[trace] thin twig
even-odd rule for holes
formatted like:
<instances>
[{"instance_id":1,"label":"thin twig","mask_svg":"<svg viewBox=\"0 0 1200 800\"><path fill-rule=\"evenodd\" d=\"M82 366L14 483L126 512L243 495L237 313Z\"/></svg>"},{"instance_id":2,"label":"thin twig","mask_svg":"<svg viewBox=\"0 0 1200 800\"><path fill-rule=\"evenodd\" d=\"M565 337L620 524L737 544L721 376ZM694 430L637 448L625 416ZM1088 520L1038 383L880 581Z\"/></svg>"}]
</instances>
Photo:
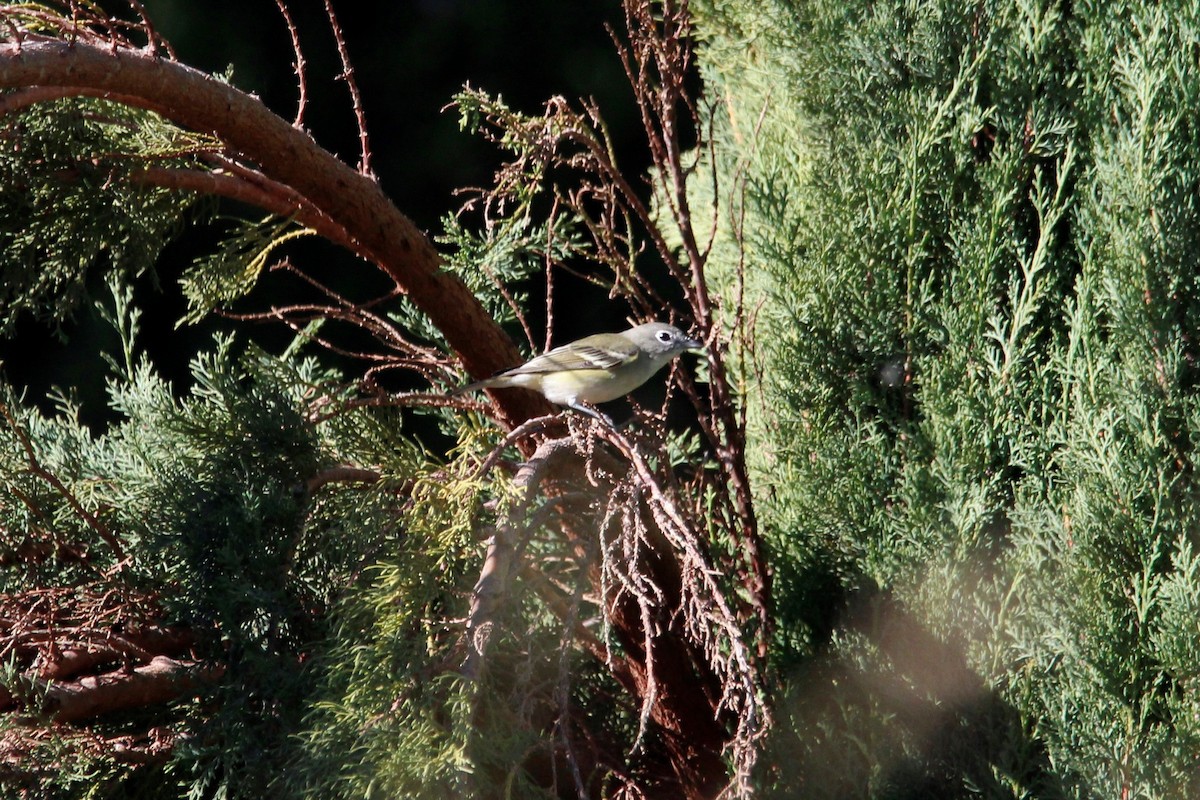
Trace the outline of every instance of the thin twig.
<instances>
[{"instance_id":1,"label":"thin twig","mask_svg":"<svg viewBox=\"0 0 1200 800\"><path fill-rule=\"evenodd\" d=\"M355 408L368 407L447 407L483 413L491 408L483 404L441 394L416 392L374 397L356 398L345 401L331 411L310 415L309 421L313 423L325 422Z\"/></svg>"},{"instance_id":2,"label":"thin twig","mask_svg":"<svg viewBox=\"0 0 1200 800\"><path fill-rule=\"evenodd\" d=\"M551 255L553 251L553 234L555 222L557 221L561 199L556 193L548 216L547 233L547 241L544 250L544 266L546 286L545 293L546 332L543 352L551 350L552 332L554 328L553 279L555 265L552 260Z\"/></svg>"},{"instance_id":3,"label":"thin twig","mask_svg":"<svg viewBox=\"0 0 1200 800\"><path fill-rule=\"evenodd\" d=\"M176 54L168 41L160 37L156 31L150 18L139 0L126 0L139 16L143 28L147 37L147 48L151 54L156 57L159 55L159 45L163 46L169 58L177 60Z\"/></svg>"},{"instance_id":4,"label":"thin twig","mask_svg":"<svg viewBox=\"0 0 1200 800\"><path fill-rule=\"evenodd\" d=\"M530 419L515 428L506 436L504 440L493 449L472 475L472 480L484 477L499 460L506 449L527 436L543 431L552 423L561 419L558 413Z\"/></svg>"},{"instance_id":5,"label":"thin twig","mask_svg":"<svg viewBox=\"0 0 1200 800\"><path fill-rule=\"evenodd\" d=\"M288 29L295 59L293 66L298 82L298 101L297 112L293 124L297 128L303 129L303 121L306 108L308 95L307 88L306 60L300 43L298 31L285 0L276 0L276 5L282 16Z\"/></svg>"},{"instance_id":6,"label":"thin twig","mask_svg":"<svg viewBox=\"0 0 1200 800\"><path fill-rule=\"evenodd\" d=\"M272 270L284 270L294 275L335 302L339 311L336 318L355 324L375 337L381 344L415 358L421 358L432 364L440 364L445 356L435 348L419 346L405 339L400 330L385 318L368 310L373 307L393 300L401 294L397 286L382 295L370 300L359 302L352 301L306 272L297 268L288 258L272 266Z\"/></svg>"},{"instance_id":7,"label":"thin twig","mask_svg":"<svg viewBox=\"0 0 1200 800\"><path fill-rule=\"evenodd\" d=\"M358 170L362 175L370 177L372 173L370 162L371 155L363 105L348 52L343 32L333 9L331 0L324 0L325 9L336 43L343 70L339 77L345 80L350 91L360 139L361 155Z\"/></svg>"}]
</instances>

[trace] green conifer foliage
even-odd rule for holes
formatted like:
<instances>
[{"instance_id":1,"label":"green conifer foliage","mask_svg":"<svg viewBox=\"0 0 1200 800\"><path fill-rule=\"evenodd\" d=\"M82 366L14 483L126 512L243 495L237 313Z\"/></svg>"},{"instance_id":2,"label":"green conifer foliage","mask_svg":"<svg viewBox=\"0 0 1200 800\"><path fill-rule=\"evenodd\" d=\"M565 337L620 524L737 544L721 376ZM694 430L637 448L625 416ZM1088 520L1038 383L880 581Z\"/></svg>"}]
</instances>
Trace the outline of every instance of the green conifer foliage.
<instances>
[{"instance_id":1,"label":"green conifer foliage","mask_svg":"<svg viewBox=\"0 0 1200 800\"><path fill-rule=\"evenodd\" d=\"M77 302L88 268L112 273L105 314L120 335L109 394L120 421L101 434L84 428L69 397L43 414L6 386L0 392L0 781L34 796L254 797L701 796L729 780L732 795L762 797L1180 798L1200 795L1200 566L1197 482L1200 199L1200 10L1183 3L695 2L704 104L684 97L687 28L674 4L626 4L631 40L621 51L650 134L655 212L615 164L598 111L556 99L532 116L471 89L458 98L466 124L486 130L511 158L480 202L481 231L448 216L437 254L365 174L355 173L247 97L181 67L144 21L117 29L91 4L3 6L6 75L55 59L80 71L7 93L0 151L0 329L25 310L56 318ZM535 401L446 399L438 390L515 352L495 323L524 323L521 282L551 263L588 261L591 279L648 316L664 308L644 260L652 252L697 321L724 323L730 346L714 337L708 387L686 380L703 434L673 432L650 411L628 432L576 427L533 442L483 423L479 410L512 424L538 413ZM320 302L272 303L260 316L290 324L296 343L278 356L226 335L193 362L189 387L170 387L143 356L127 275L150 267L201 191L257 206L183 276L192 320L242 301L271 267L306 278ZM314 233L356 253L392 282L371 299L345 297L276 251ZM359 385L305 354L348 347L328 330L341 323L371 337ZM422 390L390 396L372 382L391 369ZM229 127L212 140L166 123L154 110L203 130L215 118ZM775 684L764 683L757 637L769 635ZM693 123L702 147L679 159L680 130ZM95 97L116 80L140 109ZM768 539L774 584L760 567L758 525ZM172 80L198 102L170 106ZM746 410L714 405L735 387ZM130 75L162 79L142 96Z\"/></svg>"},{"instance_id":2,"label":"green conifer foliage","mask_svg":"<svg viewBox=\"0 0 1200 800\"><path fill-rule=\"evenodd\" d=\"M765 720L756 632L766 629L761 580L746 592L738 548L758 544L751 514L735 511L708 441L667 428L667 409L640 412L628 433L559 417L534 419L511 436L503 429L547 409L541 398L513 392L491 400L445 395L466 369L479 373L521 358L500 323L534 336L524 316L526 278L583 256L607 267L588 279L622 290L644 317L665 309L638 268L627 208L603 194L621 184L625 203L642 202L617 167L599 113L552 101L545 116L519 113L477 91L458 98L470 126L524 133L496 138L513 160L498 173L499 188L479 193L482 225L447 216L437 250L384 196L365 165L356 173L253 98L182 65L147 22L112 26L98 6L0 6L0 69L12 91L0 97L0 115L14 138L6 164L19 190L0 196L0 217L26 238L0 238L0 263L15 277L4 313L67 311L88 270L107 272L112 297L100 305L121 346L110 355L110 406L121 420L102 433L89 432L65 399L56 413L38 413L6 386L0 400L0 782L42 796L391 798L651 794L700 798L729 783L745 797ZM189 323L213 313L287 324L296 335L284 354L268 354L235 335L220 336L194 363L184 386L168 386L145 354L128 275L151 265L195 193L238 201L211 231L211 248L180 275ZM347 249L381 271L334 288L297 246L316 234ZM254 297L270 271L301 280L300 300ZM637 57L646 58L662 40L649 5L643 5ZM330 351L366 362L356 381L319 364ZM22 203L35 201L45 228L21 229ZM592 179L585 188L548 186L550 173ZM132 107L106 117L113 80ZM740 476L736 441L723 458L724 469ZM710 528L725 536L716 559L705 545ZM685 67L669 59L658 68L674 81ZM381 374L410 390L386 391L375 382ZM20 138L26 127L43 131L36 148ZM166 123L167 118L212 134L211 140ZM671 23L671 46L681 45L680 16ZM65 177L47 165L82 163ZM603 235L612 249L596 258L596 238Z\"/></svg>"},{"instance_id":3,"label":"green conifer foliage","mask_svg":"<svg viewBox=\"0 0 1200 800\"><path fill-rule=\"evenodd\" d=\"M126 420L99 437L73 421L70 408L46 418L7 398L0 500L5 511L5 594L10 625L19 625L22 610L97 641L160 642L174 630L182 640L172 653L176 682L194 682L194 697L176 697L169 709L132 710L81 735L68 724L49 724L46 738L30 743L26 760L9 766L3 781L49 796L75 797L123 782L131 796L247 796L270 793L304 723L313 688L312 666L330 632L327 613L364 563L364 553L378 551L399 536L389 492L373 489L344 492L305 488L320 466L336 459L359 434L350 420L315 428L304 419L309 395L337 379L310 361L285 361L226 339L193 363L194 392L181 401L143 360L111 383L112 405ZM89 719L104 710L82 708L17 667L27 658L19 648L11 654L5 686L18 703L60 720ZM128 778L138 762L114 758L111 748L93 749L104 737L122 738L139 747L157 736L174 751L174 759ZM118 647L102 661L141 665L136 643L125 653ZM20 738L31 720L5 719L6 735ZM126 550L120 560L110 553L101 529ZM127 316L121 323L132 340L137 322ZM391 464L403 464L404 454L393 454Z\"/></svg>"},{"instance_id":4,"label":"green conifer foliage","mask_svg":"<svg viewBox=\"0 0 1200 800\"><path fill-rule=\"evenodd\" d=\"M0 244L5 256L0 274L0 324L9 332L18 315L25 310L56 321L78 305L89 268L114 268L131 275L150 269L196 197L122 179L151 162L178 165L185 161L177 155L197 142L151 113L102 100L73 97L40 105L38 114L7 118L0 141ZM129 157L113 159L115 153L127 153Z\"/></svg>"},{"instance_id":5,"label":"green conifer foliage","mask_svg":"<svg viewBox=\"0 0 1200 800\"><path fill-rule=\"evenodd\" d=\"M1192 444L1197 433L1197 248L1200 225L1196 156L1200 93L1196 8L1186 3L1017 3L698 3L702 66L717 143L693 189L697 200L715 196L725 210L712 270L731 296L750 287L762 300L754 325L742 332L752 428L759 441L755 484L777 567L778 663L784 685L764 781L785 796L1186 797L1200 790L1197 766L1197 503Z\"/></svg>"}]
</instances>

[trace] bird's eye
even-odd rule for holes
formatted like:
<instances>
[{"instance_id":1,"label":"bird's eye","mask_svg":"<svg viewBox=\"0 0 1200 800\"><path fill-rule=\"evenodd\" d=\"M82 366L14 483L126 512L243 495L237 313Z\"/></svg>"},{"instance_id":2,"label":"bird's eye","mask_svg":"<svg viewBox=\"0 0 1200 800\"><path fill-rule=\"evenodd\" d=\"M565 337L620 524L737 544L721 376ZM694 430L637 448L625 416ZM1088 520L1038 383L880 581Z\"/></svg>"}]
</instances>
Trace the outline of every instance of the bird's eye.
<instances>
[{"instance_id":1,"label":"bird's eye","mask_svg":"<svg viewBox=\"0 0 1200 800\"><path fill-rule=\"evenodd\" d=\"M665 343L669 343L672 339L672 334L668 331L661 331L657 333L657 337L659 341Z\"/></svg>"}]
</instances>

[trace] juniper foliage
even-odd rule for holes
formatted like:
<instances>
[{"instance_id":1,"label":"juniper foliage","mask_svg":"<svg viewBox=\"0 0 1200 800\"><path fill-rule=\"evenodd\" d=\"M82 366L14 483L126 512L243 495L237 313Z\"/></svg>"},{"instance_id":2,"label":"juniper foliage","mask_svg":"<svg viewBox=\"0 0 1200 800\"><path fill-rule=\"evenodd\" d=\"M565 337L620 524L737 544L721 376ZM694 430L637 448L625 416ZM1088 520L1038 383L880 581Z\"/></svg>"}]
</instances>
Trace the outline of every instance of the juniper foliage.
<instances>
[{"instance_id":1,"label":"juniper foliage","mask_svg":"<svg viewBox=\"0 0 1200 800\"><path fill-rule=\"evenodd\" d=\"M83 301L84 280L90 269L114 269L130 275L151 270L163 247L178 230L197 197L123 179L150 162L179 165L187 160L173 155L198 145L199 139L167 124L150 112L103 100L72 98L39 104L39 113L5 117L0 141L0 246L5 254L0 284L0 325L9 333L20 313L31 313L48 320L60 321ZM114 153L128 153L129 158L113 160Z\"/></svg>"},{"instance_id":2,"label":"juniper foliage","mask_svg":"<svg viewBox=\"0 0 1200 800\"><path fill-rule=\"evenodd\" d=\"M725 209L712 267L727 289L762 298L743 369L749 390L758 494L777 566L779 717L763 784L780 796L1186 797L1200 789L1194 756L1200 707L1195 621L1197 500L1193 445L1197 432L1197 208L1197 9L1185 3L1049 3L1014 0L984 3L695 3L716 144L691 188L697 200L718 198Z\"/></svg>"},{"instance_id":3,"label":"juniper foliage","mask_svg":"<svg viewBox=\"0 0 1200 800\"><path fill-rule=\"evenodd\" d=\"M1200 575L1192 443L1200 425L1196 396L1197 252L1197 11L1185 4L1113 3L698 3L700 69L711 110L688 184L698 236L715 236L703 262L742 382L755 508L769 538L774 576L774 728L756 777L764 797L1187 797L1197 792ZM634 791L615 770L581 789L561 761L573 731L586 730L600 742L644 743L645 713L580 642L619 660L639 644L589 638L589 570L638 585L609 550L623 541L611 507L602 517L598 566L529 511L525 579L493 617L486 670L463 675L463 634L485 542L520 502L476 469L501 439L473 413L425 409L451 447L430 453L404 412L363 401L338 373L299 353L325 335L291 308L297 344L280 357L224 337L193 363L191 387L173 392L141 354L135 310L119 276L147 268L188 209L182 195L138 184L139 157L163 164L206 147L147 113L76 98L6 119L5 192L0 193L7 312L63 313L82 284L83 266L118 267L107 314L120 333L110 394L124 420L100 436L85 429L66 398L56 413L38 413L6 388L0 432L0 578L6 606L3 696L2 727L6 784L40 795L363 797L526 796ZM548 163L530 156L509 171L512 206L488 208L482 232L448 219L440 245L492 315L516 322L526 298L511 288L542 266L586 251L580 231L607 236L613 291L634 277L637 237L588 216L606 197L563 194L578 210L543 223L531 211ZM136 642L189 632L168 660L195 684L163 706L76 726L54 716L73 708L52 679L71 659L13 620L40 620L107 654L113 673L143 669ZM253 220L188 274L194 316L245 296L276 246L299 235L293 222ZM327 318L367 327L433 384L453 379L439 332L414 304L343 303L330 299ZM472 109L530 138L498 140L523 156L558 143L552 122L579 123L564 104L527 117L476 95ZM649 463L718 474L698 439L637 440ZM716 530L703 554L735 565L739 542ZM573 168L607 167L602 138L578 137L589 149ZM736 655L737 637L706 639L714 659ZM657 183L659 221L681 207ZM635 509L644 480L614 482ZM726 577L698 556L690 565L716 585ZM134 750L150 763L140 767L116 755ZM694 506L717 502L711 481Z\"/></svg>"}]
</instances>

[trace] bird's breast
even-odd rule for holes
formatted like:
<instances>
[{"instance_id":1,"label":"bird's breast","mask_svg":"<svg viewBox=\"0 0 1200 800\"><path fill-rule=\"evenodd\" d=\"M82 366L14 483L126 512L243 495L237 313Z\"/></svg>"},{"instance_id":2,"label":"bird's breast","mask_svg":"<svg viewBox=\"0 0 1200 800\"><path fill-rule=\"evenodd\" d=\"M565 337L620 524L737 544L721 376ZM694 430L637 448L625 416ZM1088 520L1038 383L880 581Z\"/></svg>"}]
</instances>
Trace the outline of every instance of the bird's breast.
<instances>
[{"instance_id":1,"label":"bird's breast","mask_svg":"<svg viewBox=\"0 0 1200 800\"><path fill-rule=\"evenodd\" d=\"M547 399L557 404L568 405L573 402L582 402L590 404L604 403L624 396L646 382L666 362L658 362L649 358L642 358L632 363L621 366L613 370L586 370L561 373L550 373L543 376L541 388Z\"/></svg>"}]
</instances>

